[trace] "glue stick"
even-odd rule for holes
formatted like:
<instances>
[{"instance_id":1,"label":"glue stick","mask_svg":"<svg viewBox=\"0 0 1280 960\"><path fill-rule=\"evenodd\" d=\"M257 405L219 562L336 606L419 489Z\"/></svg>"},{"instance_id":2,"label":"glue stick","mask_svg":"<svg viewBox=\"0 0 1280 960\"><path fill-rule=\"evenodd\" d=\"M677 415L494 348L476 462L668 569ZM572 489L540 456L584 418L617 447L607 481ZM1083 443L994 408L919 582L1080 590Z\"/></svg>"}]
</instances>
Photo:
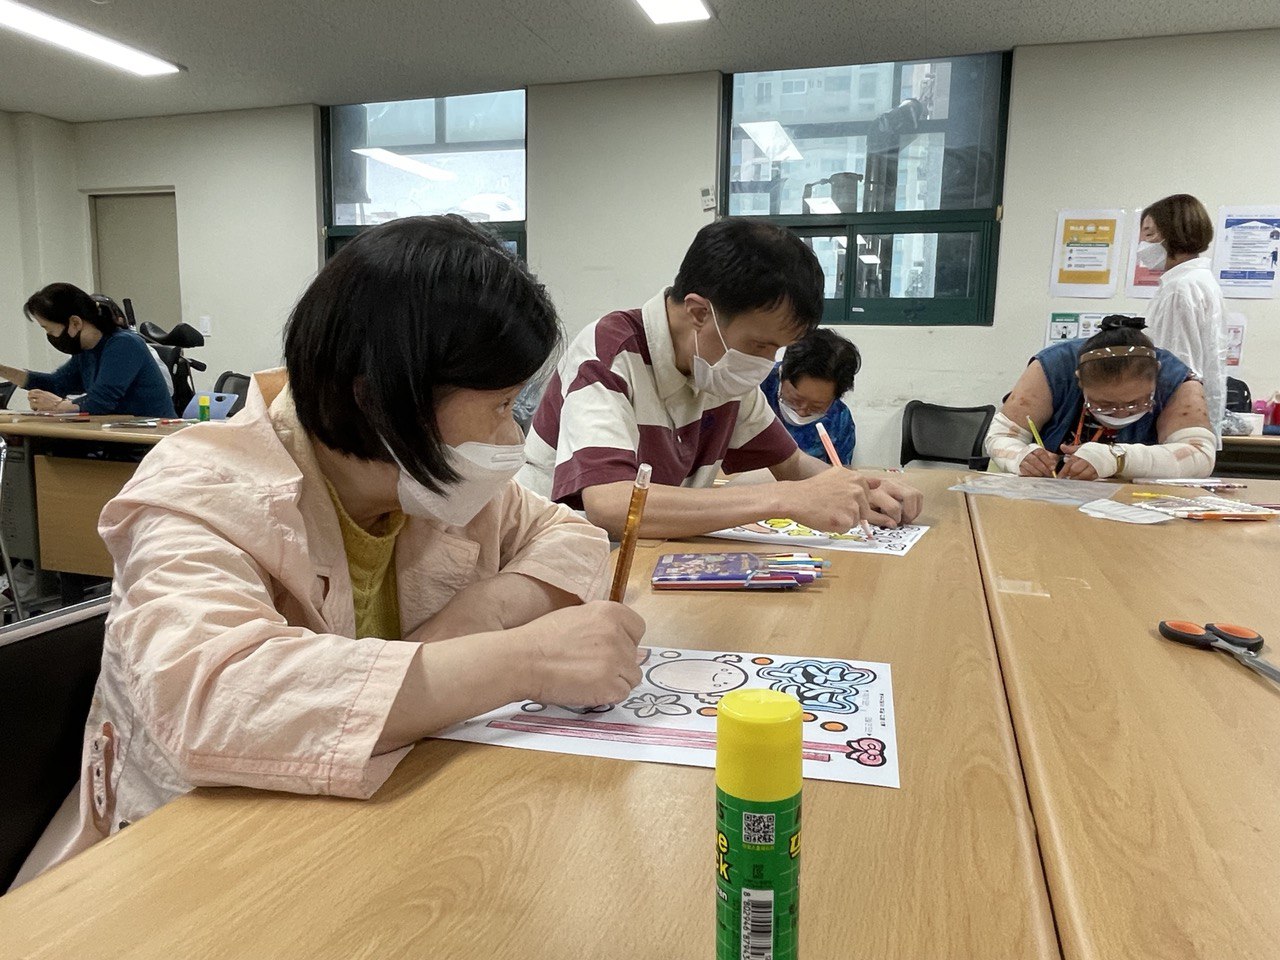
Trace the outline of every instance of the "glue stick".
<instances>
[{"instance_id":1,"label":"glue stick","mask_svg":"<svg viewBox=\"0 0 1280 960\"><path fill-rule=\"evenodd\" d=\"M798 894L802 768L802 710L794 696L776 691L751 689L729 692L719 701L717 709L716 799L717 960L796 960L798 949Z\"/></svg>"},{"instance_id":2,"label":"glue stick","mask_svg":"<svg viewBox=\"0 0 1280 960\"><path fill-rule=\"evenodd\" d=\"M210 397L207 395L201 395L199 399L198 408L198 419L202 422L210 421Z\"/></svg>"}]
</instances>

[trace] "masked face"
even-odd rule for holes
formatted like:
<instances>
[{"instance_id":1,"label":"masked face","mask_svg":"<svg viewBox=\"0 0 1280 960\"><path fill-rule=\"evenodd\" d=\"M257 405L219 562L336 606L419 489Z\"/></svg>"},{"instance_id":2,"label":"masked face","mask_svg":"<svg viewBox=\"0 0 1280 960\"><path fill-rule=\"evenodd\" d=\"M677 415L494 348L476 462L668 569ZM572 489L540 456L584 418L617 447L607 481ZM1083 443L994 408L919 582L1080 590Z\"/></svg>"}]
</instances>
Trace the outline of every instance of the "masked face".
<instances>
[{"instance_id":1,"label":"masked face","mask_svg":"<svg viewBox=\"0 0 1280 960\"><path fill-rule=\"evenodd\" d=\"M495 444L467 442L455 447L447 447L449 463L461 478L455 483L446 485L442 493L435 493L419 482L401 466L397 483L397 494L403 511L408 515L436 519L453 526L466 526L514 477L525 463L524 444Z\"/></svg>"},{"instance_id":2,"label":"masked face","mask_svg":"<svg viewBox=\"0 0 1280 960\"><path fill-rule=\"evenodd\" d=\"M40 320L40 324L46 333L46 339L53 348L61 353L74 356L84 350L80 338L81 323L77 317L71 317L67 325L63 326Z\"/></svg>"},{"instance_id":3,"label":"masked face","mask_svg":"<svg viewBox=\"0 0 1280 960\"><path fill-rule=\"evenodd\" d=\"M1147 270L1162 270L1168 258L1165 246L1159 242L1144 242L1139 245L1137 252L1137 262Z\"/></svg>"},{"instance_id":4,"label":"masked face","mask_svg":"<svg viewBox=\"0 0 1280 960\"><path fill-rule=\"evenodd\" d=\"M1150 382L1139 381L1133 384L1123 383L1106 385L1107 396L1086 396L1085 405L1093 419L1100 424L1111 429L1119 429L1138 421L1154 408L1154 391Z\"/></svg>"},{"instance_id":5,"label":"masked face","mask_svg":"<svg viewBox=\"0 0 1280 960\"><path fill-rule=\"evenodd\" d=\"M714 306L709 304L711 316L711 326L725 351L722 357L713 364L707 362L700 354L697 329L694 330L694 356L692 362L692 376L696 389L714 396L732 398L743 396L759 386L773 369L773 358L756 356L729 347L721 331Z\"/></svg>"},{"instance_id":6,"label":"masked face","mask_svg":"<svg viewBox=\"0 0 1280 960\"><path fill-rule=\"evenodd\" d=\"M782 379L779 385L779 414L785 422L794 426L804 426L820 420L836 401L834 382L801 374L793 381Z\"/></svg>"},{"instance_id":7,"label":"masked face","mask_svg":"<svg viewBox=\"0 0 1280 960\"><path fill-rule=\"evenodd\" d=\"M397 484L397 491L402 510L409 515L436 519L453 526L465 526L491 501L499 495L525 463L523 436L512 416L512 406L523 385L496 391L457 389L444 390L436 401L436 419L450 465L459 475L459 481L446 485L439 495L421 484L401 466Z\"/></svg>"}]
</instances>

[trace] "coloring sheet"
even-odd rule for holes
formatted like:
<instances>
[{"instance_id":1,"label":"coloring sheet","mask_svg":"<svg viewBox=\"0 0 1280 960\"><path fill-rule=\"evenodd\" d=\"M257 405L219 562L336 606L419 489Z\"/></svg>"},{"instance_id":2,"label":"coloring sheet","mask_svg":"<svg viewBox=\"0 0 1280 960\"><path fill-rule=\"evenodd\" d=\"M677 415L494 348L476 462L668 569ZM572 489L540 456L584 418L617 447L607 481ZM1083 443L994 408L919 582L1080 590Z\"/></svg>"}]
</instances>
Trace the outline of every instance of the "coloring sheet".
<instances>
[{"instance_id":1,"label":"coloring sheet","mask_svg":"<svg viewBox=\"0 0 1280 960\"><path fill-rule=\"evenodd\" d=\"M948 489L968 494L993 495L1016 500L1037 500L1065 505L1079 506L1098 499L1108 499L1114 495L1117 488L1094 481L1064 480L1040 477L1025 477L1002 473L986 473L966 477L964 481Z\"/></svg>"},{"instance_id":2,"label":"coloring sheet","mask_svg":"<svg viewBox=\"0 0 1280 960\"><path fill-rule=\"evenodd\" d=\"M707 536L740 541L771 544L788 550L800 546L810 546L833 550L900 556L906 554L930 528L920 525L904 525L894 529L872 527L872 536L868 538L861 529L856 528L844 533L831 533L816 531L790 519L770 519L711 533Z\"/></svg>"},{"instance_id":3,"label":"coloring sheet","mask_svg":"<svg viewBox=\"0 0 1280 960\"><path fill-rule=\"evenodd\" d=\"M770 688L794 695L804 710L803 771L806 778L899 787L898 760L890 664L791 656L745 654L641 647L643 681L619 704L582 708L527 702L508 705L441 732L438 738L579 755L707 767L715 766L716 704L725 693L742 688Z\"/></svg>"}]
</instances>

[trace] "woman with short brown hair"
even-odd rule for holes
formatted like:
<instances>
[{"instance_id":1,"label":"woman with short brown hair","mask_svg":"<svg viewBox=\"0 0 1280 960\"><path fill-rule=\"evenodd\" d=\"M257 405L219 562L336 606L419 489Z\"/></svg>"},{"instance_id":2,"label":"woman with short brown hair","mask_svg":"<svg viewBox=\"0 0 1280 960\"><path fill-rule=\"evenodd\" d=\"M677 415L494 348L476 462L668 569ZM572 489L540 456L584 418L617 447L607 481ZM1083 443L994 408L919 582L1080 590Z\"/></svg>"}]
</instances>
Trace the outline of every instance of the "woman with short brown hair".
<instances>
[{"instance_id":1,"label":"woman with short brown hair","mask_svg":"<svg viewBox=\"0 0 1280 960\"><path fill-rule=\"evenodd\" d=\"M1148 206L1141 215L1138 257L1143 266L1164 271L1146 317L1151 341L1182 359L1203 382L1210 422L1215 434L1220 438L1226 398L1226 353L1225 304L1206 252L1213 239L1212 219L1203 204L1193 196L1181 194L1166 197Z\"/></svg>"}]
</instances>

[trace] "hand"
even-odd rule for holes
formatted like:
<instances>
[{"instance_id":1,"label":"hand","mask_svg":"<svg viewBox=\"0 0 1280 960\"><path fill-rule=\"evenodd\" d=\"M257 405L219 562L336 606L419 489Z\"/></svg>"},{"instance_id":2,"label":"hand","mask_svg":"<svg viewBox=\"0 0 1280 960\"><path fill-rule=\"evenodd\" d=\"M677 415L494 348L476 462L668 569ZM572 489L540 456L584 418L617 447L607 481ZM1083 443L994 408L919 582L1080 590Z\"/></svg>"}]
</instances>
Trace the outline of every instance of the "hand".
<instances>
[{"instance_id":1,"label":"hand","mask_svg":"<svg viewBox=\"0 0 1280 960\"><path fill-rule=\"evenodd\" d=\"M883 485L878 489L871 491L868 497L869 512L866 518L869 522L879 527L896 528L902 520L903 505L887 491Z\"/></svg>"},{"instance_id":2,"label":"hand","mask_svg":"<svg viewBox=\"0 0 1280 960\"><path fill-rule=\"evenodd\" d=\"M34 411L53 411L63 402L63 398L44 390L35 389L28 392L28 403Z\"/></svg>"},{"instance_id":3,"label":"hand","mask_svg":"<svg viewBox=\"0 0 1280 960\"><path fill-rule=\"evenodd\" d=\"M645 621L624 604L605 601L595 601L584 605L555 611L513 631L532 647L532 668L527 698L543 703L576 704L606 704L621 701L641 681L641 672L637 663L637 647L645 631Z\"/></svg>"},{"instance_id":4,"label":"hand","mask_svg":"<svg viewBox=\"0 0 1280 960\"><path fill-rule=\"evenodd\" d=\"M1020 476L1037 477L1053 477L1058 460L1058 456L1040 447L1033 447L1022 460L1019 466L1019 472Z\"/></svg>"},{"instance_id":5,"label":"hand","mask_svg":"<svg viewBox=\"0 0 1280 960\"><path fill-rule=\"evenodd\" d=\"M872 512L868 499L869 491L879 486L881 481L868 481L855 471L842 467L832 467L817 475L795 483L795 495L790 498L791 504L785 512L789 518L819 531L844 532L856 526Z\"/></svg>"},{"instance_id":6,"label":"hand","mask_svg":"<svg viewBox=\"0 0 1280 960\"><path fill-rule=\"evenodd\" d=\"M1080 448L1081 444L1062 444L1060 447L1060 453L1064 455L1074 455Z\"/></svg>"},{"instance_id":7,"label":"hand","mask_svg":"<svg viewBox=\"0 0 1280 960\"><path fill-rule=\"evenodd\" d=\"M911 523L918 517L923 507L923 493L898 481L884 480L869 498L872 514L869 518L870 522L880 526L894 526ZM894 523L885 523L876 516L877 512L887 519L892 519ZM888 510L881 508L881 504L888 506Z\"/></svg>"},{"instance_id":8,"label":"hand","mask_svg":"<svg viewBox=\"0 0 1280 960\"><path fill-rule=\"evenodd\" d=\"M1058 476L1062 479L1069 479L1093 481L1099 479L1099 475L1093 465L1082 458L1070 456L1065 460L1063 468Z\"/></svg>"}]
</instances>

